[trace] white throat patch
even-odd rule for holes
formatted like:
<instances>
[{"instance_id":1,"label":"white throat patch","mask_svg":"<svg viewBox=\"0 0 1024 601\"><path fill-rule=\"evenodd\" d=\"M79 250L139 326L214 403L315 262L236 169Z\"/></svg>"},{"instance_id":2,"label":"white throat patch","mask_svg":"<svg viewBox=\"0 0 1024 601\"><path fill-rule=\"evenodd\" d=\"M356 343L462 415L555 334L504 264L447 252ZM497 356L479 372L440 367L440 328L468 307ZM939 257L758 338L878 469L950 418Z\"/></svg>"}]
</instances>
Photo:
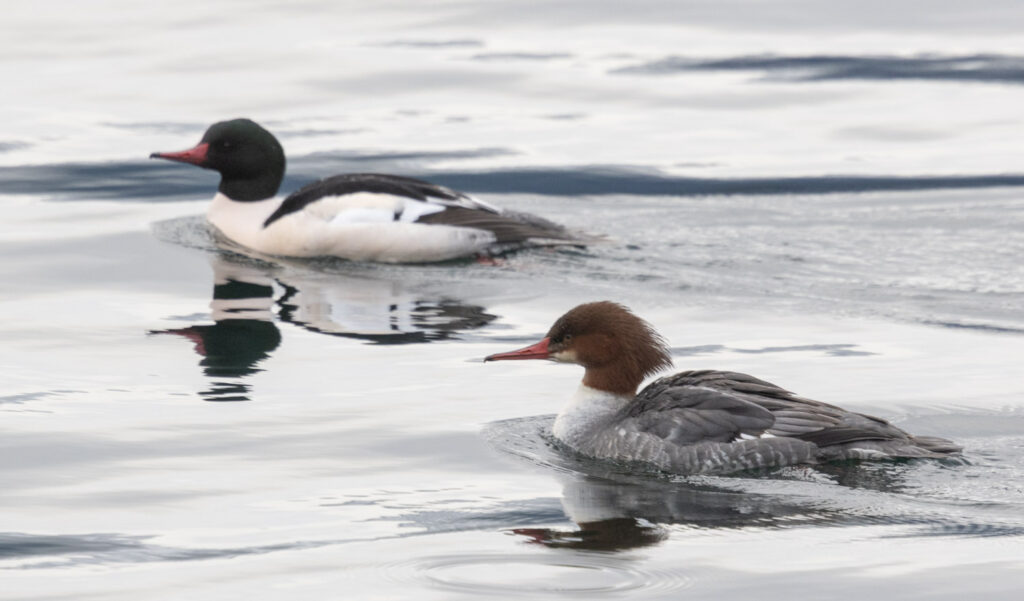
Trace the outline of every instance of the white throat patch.
<instances>
[{"instance_id":1,"label":"white throat patch","mask_svg":"<svg viewBox=\"0 0 1024 601\"><path fill-rule=\"evenodd\" d=\"M556 362L569 363L577 363L577 355L574 349L567 349L551 354L550 358Z\"/></svg>"},{"instance_id":2,"label":"white throat patch","mask_svg":"<svg viewBox=\"0 0 1024 601\"><path fill-rule=\"evenodd\" d=\"M563 408L556 418L553 428L553 433L555 437L572 446L578 446L577 441L591 433L595 426L599 427L605 424L607 419L622 409L632 400L632 396L625 396L592 388L582 384Z\"/></svg>"}]
</instances>

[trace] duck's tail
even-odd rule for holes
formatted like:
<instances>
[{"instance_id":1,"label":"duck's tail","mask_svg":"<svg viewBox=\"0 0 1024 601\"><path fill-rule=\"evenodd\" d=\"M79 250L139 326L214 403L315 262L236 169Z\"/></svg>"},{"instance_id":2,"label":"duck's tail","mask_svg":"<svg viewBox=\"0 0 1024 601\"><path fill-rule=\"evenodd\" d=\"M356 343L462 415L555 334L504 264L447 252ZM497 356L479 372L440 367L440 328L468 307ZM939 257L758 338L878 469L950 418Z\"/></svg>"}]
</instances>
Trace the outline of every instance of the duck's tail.
<instances>
[{"instance_id":1,"label":"duck's tail","mask_svg":"<svg viewBox=\"0 0 1024 601\"><path fill-rule=\"evenodd\" d=\"M961 452L963 447L947 439L933 436L911 436L911 439L915 445L929 452L939 456L944 456L953 455Z\"/></svg>"}]
</instances>

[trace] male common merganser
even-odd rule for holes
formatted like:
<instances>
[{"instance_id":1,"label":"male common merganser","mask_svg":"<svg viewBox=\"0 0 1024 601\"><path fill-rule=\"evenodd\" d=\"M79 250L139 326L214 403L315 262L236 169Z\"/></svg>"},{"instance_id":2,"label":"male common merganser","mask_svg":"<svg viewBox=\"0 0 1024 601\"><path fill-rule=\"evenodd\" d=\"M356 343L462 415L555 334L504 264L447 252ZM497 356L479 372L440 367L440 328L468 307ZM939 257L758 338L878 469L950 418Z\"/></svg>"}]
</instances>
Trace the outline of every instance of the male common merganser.
<instances>
[{"instance_id":1,"label":"male common merganser","mask_svg":"<svg viewBox=\"0 0 1024 601\"><path fill-rule=\"evenodd\" d=\"M271 133L250 119L235 119L210 125L197 147L182 152L152 153L150 157L192 164L221 172L219 189L207 211L207 219L225 236L236 243L265 254L295 257L334 256L348 259L387 262L433 262L477 255L492 255L524 247L569 244L579 245L592 240L538 216L503 210L450 189L413 178L379 174L341 174L314 182L283 198L276 197L285 172L285 156L281 145Z\"/></svg>"},{"instance_id":2,"label":"male common merganser","mask_svg":"<svg viewBox=\"0 0 1024 601\"><path fill-rule=\"evenodd\" d=\"M553 422L553 436L578 452L593 458L645 462L672 473L689 474L725 473L743 470L851 459L942 457L960 452L961 447L943 438L911 435L882 419L798 396L775 385L745 374L710 370L686 371L658 379L636 394L642 379L672 365L665 341L647 323L619 304L605 301L579 305L558 319L539 343L514 351L492 355L484 360L548 359L585 366L586 370L581 387Z\"/></svg>"}]
</instances>

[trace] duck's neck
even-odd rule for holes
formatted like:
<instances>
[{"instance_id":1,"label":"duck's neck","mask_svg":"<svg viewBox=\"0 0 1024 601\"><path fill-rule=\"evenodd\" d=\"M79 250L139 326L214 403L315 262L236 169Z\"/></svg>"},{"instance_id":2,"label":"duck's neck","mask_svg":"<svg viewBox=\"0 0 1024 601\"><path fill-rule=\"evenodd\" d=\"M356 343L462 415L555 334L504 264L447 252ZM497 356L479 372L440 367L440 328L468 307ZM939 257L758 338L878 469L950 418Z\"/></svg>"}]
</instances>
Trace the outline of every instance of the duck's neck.
<instances>
[{"instance_id":1,"label":"duck's neck","mask_svg":"<svg viewBox=\"0 0 1024 601\"><path fill-rule=\"evenodd\" d=\"M279 198L272 198L256 202L238 202L218 192L208 207L207 212L207 219L228 238L239 244L252 248L257 248L264 229L263 224L268 217L274 212L281 202Z\"/></svg>"},{"instance_id":2,"label":"duck's neck","mask_svg":"<svg viewBox=\"0 0 1024 601\"><path fill-rule=\"evenodd\" d=\"M615 415L633 400L634 396L632 391L625 394L592 388L584 381L556 418L553 428L554 436L571 446L578 447L579 443L592 436L598 431L607 426Z\"/></svg>"},{"instance_id":3,"label":"duck's neck","mask_svg":"<svg viewBox=\"0 0 1024 601\"><path fill-rule=\"evenodd\" d=\"M605 391L612 394L632 398L644 377L643 370L631 362L619 361L597 367L588 365L583 380L583 386L599 391Z\"/></svg>"},{"instance_id":4,"label":"duck's neck","mask_svg":"<svg viewBox=\"0 0 1024 601\"><path fill-rule=\"evenodd\" d=\"M283 177L283 166L279 168L275 166L264 171L254 177L248 178L229 177L223 176L219 186L218 192L237 202L247 202L264 200L275 196L280 187Z\"/></svg>"}]
</instances>

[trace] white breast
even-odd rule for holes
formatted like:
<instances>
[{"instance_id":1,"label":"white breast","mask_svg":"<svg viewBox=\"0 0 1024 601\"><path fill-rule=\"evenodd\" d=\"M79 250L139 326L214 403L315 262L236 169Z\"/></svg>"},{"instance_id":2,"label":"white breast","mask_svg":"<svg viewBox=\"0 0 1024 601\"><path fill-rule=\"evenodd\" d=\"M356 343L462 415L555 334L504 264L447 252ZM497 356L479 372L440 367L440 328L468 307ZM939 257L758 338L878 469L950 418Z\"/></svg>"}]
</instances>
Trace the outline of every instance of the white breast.
<instances>
[{"instance_id":1,"label":"white breast","mask_svg":"<svg viewBox=\"0 0 1024 601\"><path fill-rule=\"evenodd\" d=\"M280 198L271 198L260 201L244 202L234 201L218 191L207 209L207 220L230 239L244 246L258 250L258 245L263 224L280 205L282 201Z\"/></svg>"},{"instance_id":2,"label":"white breast","mask_svg":"<svg viewBox=\"0 0 1024 601\"><path fill-rule=\"evenodd\" d=\"M582 384L557 416L553 426L553 433L558 439L575 448L579 448L580 442L609 426L610 419L629 403L633 398L591 388Z\"/></svg>"}]
</instances>

